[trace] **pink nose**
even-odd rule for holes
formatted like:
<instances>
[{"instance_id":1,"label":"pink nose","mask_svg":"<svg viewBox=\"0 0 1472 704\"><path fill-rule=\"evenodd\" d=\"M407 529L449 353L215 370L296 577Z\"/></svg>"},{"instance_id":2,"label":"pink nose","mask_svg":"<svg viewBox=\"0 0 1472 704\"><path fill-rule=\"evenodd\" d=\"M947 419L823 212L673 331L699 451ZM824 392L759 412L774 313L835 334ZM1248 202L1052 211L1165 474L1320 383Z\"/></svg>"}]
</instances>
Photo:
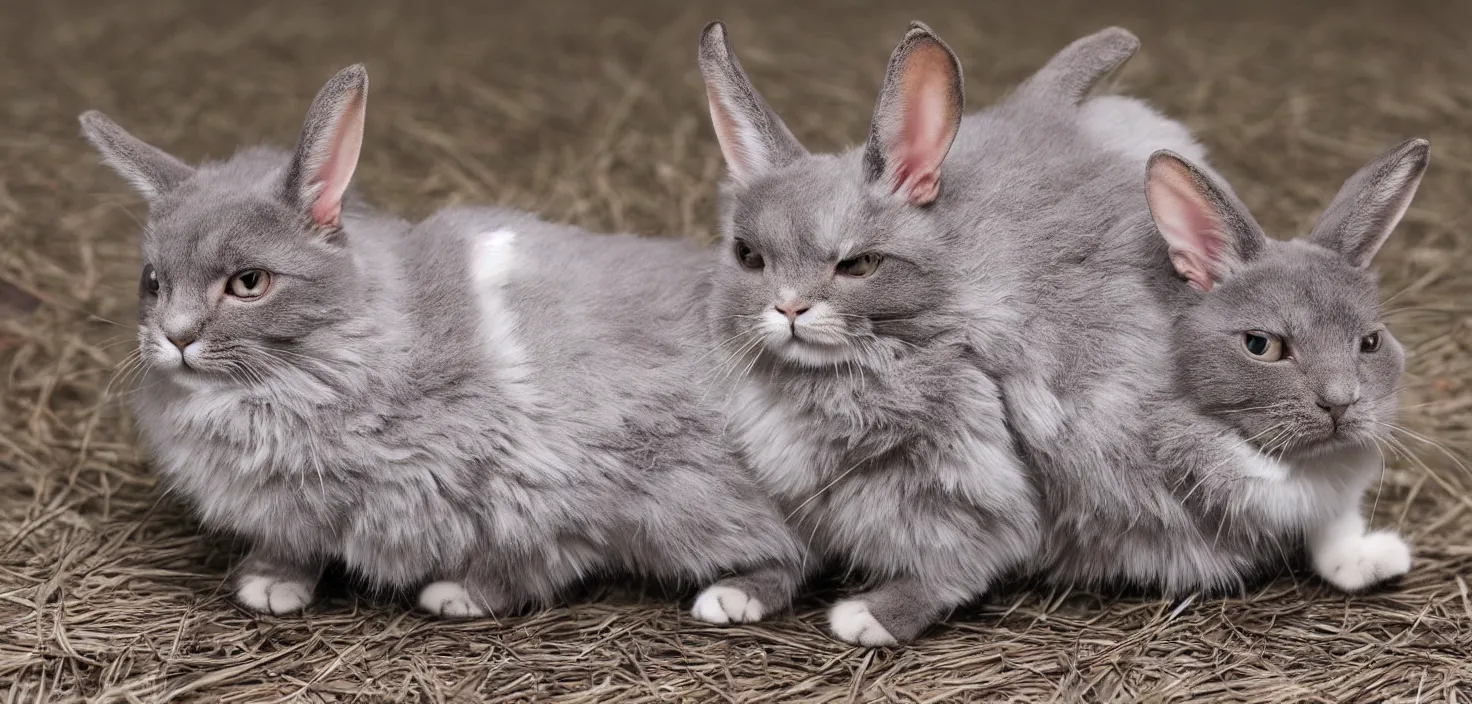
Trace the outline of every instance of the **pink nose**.
<instances>
[{"instance_id":1,"label":"pink nose","mask_svg":"<svg viewBox=\"0 0 1472 704\"><path fill-rule=\"evenodd\" d=\"M775 308L786 316L791 322L795 322L796 317L807 311L810 307L807 303L798 299L794 299L786 302L776 304Z\"/></svg>"}]
</instances>

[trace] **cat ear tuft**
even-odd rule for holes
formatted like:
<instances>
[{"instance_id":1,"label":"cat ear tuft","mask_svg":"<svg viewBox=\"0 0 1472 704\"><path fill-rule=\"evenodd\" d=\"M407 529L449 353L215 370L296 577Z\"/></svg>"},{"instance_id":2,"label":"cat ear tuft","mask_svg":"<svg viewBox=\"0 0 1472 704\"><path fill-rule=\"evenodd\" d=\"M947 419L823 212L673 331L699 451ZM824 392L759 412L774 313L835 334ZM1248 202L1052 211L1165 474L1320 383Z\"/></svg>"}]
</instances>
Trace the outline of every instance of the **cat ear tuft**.
<instances>
[{"instance_id":1,"label":"cat ear tuft","mask_svg":"<svg viewBox=\"0 0 1472 704\"><path fill-rule=\"evenodd\" d=\"M343 69L320 90L308 112L286 179L284 197L290 202L308 211L316 225L325 229L337 229L340 225L342 201L358 163L364 133L368 79L365 67L360 64Z\"/></svg>"}]
</instances>

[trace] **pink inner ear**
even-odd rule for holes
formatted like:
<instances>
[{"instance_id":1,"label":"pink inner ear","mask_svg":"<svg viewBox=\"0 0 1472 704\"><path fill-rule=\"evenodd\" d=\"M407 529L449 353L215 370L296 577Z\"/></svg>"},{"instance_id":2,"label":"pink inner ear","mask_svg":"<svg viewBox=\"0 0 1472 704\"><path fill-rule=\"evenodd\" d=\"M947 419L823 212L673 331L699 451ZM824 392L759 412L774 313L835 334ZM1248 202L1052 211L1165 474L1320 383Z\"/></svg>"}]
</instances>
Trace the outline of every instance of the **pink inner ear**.
<instances>
[{"instance_id":1,"label":"pink inner ear","mask_svg":"<svg viewBox=\"0 0 1472 704\"><path fill-rule=\"evenodd\" d=\"M744 144L736 122L725 108L716 89L708 84L707 95L713 126L730 174L738 183L747 183L755 170L753 162L757 155L748 153L753 148Z\"/></svg>"},{"instance_id":2,"label":"pink inner ear","mask_svg":"<svg viewBox=\"0 0 1472 704\"><path fill-rule=\"evenodd\" d=\"M314 221L323 227L338 227L340 220L342 199L355 171L362 145L364 122L364 113L361 97L355 97L346 108L331 132L326 158L314 176L313 181L319 189L311 211Z\"/></svg>"},{"instance_id":3,"label":"pink inner ear","mask_svg":"<svg viewBox=\"0 0 1472 704\"><path fill-rule=\"evenodd\" d=\"M1223 226L1213 207L1197 189L1189 173L1179 165L1160 163L1151 169L1147 192L1148 199L1157 228L1169 245L1172 264L1180 275L1188 279L1195 288L1208 292L1223 272L1225 234Z\"/></svg>"},{"instance_id":4,"label":"pink inner ear","mask_svg":"<svg viewBox=\"0 0 1472 704\"><path fill-rule=\"evenodd\" d=\"M945 53L936 47L916 49L901 78L901 89L903 97L902 120L896 144L891 146L892 177L897 191L902 190L910 204L921 205L931 202L939 194L939 172L953 133L949 60Z\"/></svg>"}]
</instances>

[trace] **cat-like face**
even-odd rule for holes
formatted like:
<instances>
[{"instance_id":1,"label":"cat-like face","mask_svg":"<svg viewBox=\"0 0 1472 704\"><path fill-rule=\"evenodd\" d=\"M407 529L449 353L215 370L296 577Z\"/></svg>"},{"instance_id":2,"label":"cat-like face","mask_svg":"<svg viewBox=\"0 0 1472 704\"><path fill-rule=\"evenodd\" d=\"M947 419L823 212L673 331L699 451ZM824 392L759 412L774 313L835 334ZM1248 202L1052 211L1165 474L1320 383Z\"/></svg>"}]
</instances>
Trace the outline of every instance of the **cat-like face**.
<instances>
[{"instance_id":1,"label":"cat-like face","mask_svg":"<svg viewBox=\"0 0 1472 704\"><path fill-rule=\"evenodd\" d=\"M294 153L265 149L244 150L228 161L193 167L127 133L100 112L88 112L81 117L84 134L109 164L149 201L149 217L143 240L143 270L139 281L140 309L139 353L148 367L192 386L211 383L257 384L278 372L302 369L339 348L332 332L375 283L356 280L341 228L342 201L360 154L366 104L367 76L362 66L352 66L335 75L316 96Z\"/></svg>"},{"instance_id":2,"label":"cat-like face","mask_svg":"<svg viewBox=\"0 0 1472 704\"><path fill-rule=\"evenodd\" d=\"M713 122L729 171L722 213L725 249L716 276L714 311L716 331L740 352L760 351L786 363L809 367L836 367L844 363L875 364L931 332L930 314L945 297L946 266L936 245L943 233L929 207L939 194L941 166L959 127L962 105L960 66L953 53L927 28L916 23L893 53L864 152L840 157L808 154L753 88L727 44L723 25L712 23L703 33L700 56Z\"/></svg>"},{"instance_id":3,"label":"cat-like face","mask_svg":"<svg viewBox=\"0 0 1472 704\"><path fill-rule=\"evenodd\" d=\"M143 241L143 269L139 285L139 344L141 357L150 367L187 383L254 383L283 370L299 366L303 356L316 357L329 350L317 348L332 344L324 333L346 317L354 299L353 266L343 246L318 235L307 217L276 199L271 189L260 187L278 181L289 155L258 150L243 153L227 164L202 166L190 179L153 202ZM240 188L252 176L257 187Z\"/></svg>"},{"instance_id":4,"label":"cat-like face","mask_svg":"<svg viewBox=\"0 0 1472 704\"><path fill-rule=\"evenodd\" d=\"M1260 259L1213 288L1178 327L1175 341L1181 387L1201 408L1233 426L1269 455L1310 455L1352 445L1371 446L1388 432L1397 412L1400 380L1404 367L1404 350L1382 323L1375 277L1367 270L1351 266L1337 254L1303 241L1271 243Z\"/></svg>"},{"instance_id":5,"label":"cat-like face","mask_svg":"<svg viewBox=\"0 0 1472 704\"><path fill-rule=\"evenodd\" d=\"M1373 446L1390 432L1395 417L1405 352L1382 323L1376 278L1368 265L1408 208L1429 160L1429 144L1415 138L1392 148L1359 170L1340 191L1309 236L1286 242L1270 241L1240 202L1205 173L1170 152L1157 152L1150 160L1147 195L1156 226L1168 245L1172 265L1195 292L1177 322L1173 344L1180 390L1204 411L1237 428L1248 442L1270 455L1309 456L1348 446Z\"/></svg>"},{"instance_id":6,"label":"cat-like face","mask_svg":"<svg viewBox=\"0 0 1472 704\"><path fill-rule=\"evenodd\" d=\"M948 276L938 254L936 226L929 213L864 183L857 160L808 156L729 195L725 210L723 247L715 277L713 310L721 337L758 348L792 364L825 368L841 363L878 364L880 359L924 338L933 326L929 318L946 301Z\"/></svg>"}]
</instances>

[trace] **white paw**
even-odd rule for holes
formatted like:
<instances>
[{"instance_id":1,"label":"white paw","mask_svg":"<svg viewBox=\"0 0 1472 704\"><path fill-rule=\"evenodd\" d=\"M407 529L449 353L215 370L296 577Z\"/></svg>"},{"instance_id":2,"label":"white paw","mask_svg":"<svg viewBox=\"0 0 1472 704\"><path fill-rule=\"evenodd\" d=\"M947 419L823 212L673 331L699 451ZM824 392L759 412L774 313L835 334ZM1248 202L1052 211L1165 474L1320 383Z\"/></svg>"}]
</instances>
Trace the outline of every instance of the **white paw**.
<instances>
[{"instance_id":1,"label":"white paw","mask_svg":"<svg viewBox=\"0 0 1472 704\"><path fill-rule=\"evenodd\" d=\"M312 601L313 585L307 582L284 580L258 575L247 575L240 579L236 594L237 601L251 610L278 615L293 613L301 610Z\"/></svg>"},{"instance_id":2,"label":"white paw","mask_svg":"<svg viewBox=\"0 0 1472 704\"><path fill-rule=\"evenodd\" d=\"M715 624L740 623L750 623L760 621L764 614L764 607L759 600L751 597L742 590L731 587L718 585L709 587L698 596L691 611L693 617L702 621Z\"/></svg>"},{"instance_id":3,"label":"white paw","mask_svg":"<svg viewBox=\"0 0 1472 704\"><path fill-rule=\"evenodd\" d=\"M848 600L837 603L830 612L830 626L834 634L838 639L851 644L873 647L897 645L897 641L872 615L866 602L859 600Z\"/></svg>"},{"instance_id":4,"label":"white paw","mask_svg":"<svg viewBox=\"0 0 1472 704\"><path fill-rule=\"evenodd\" d=\"M1329 546L1314 556L1315 569L1323 579L1339 589L1348 592L1358 591L1378 583L1407 573L1411 565L1410 547L1394 532L1382 531L1343 540Z\"/></svg>"},{"instance_id":5,"label":"white paw","mask_svg":"<svg viewBox=\"0 0 1472 704\"><path fill-rule=\"evenodd\" d=\"M476 604L462 585L451 581L442 581L429 584L421 590L418 600L420 608L439 617L454 619L477 618L485 616L487 612Z\"/></svg>"}]
</instances>

